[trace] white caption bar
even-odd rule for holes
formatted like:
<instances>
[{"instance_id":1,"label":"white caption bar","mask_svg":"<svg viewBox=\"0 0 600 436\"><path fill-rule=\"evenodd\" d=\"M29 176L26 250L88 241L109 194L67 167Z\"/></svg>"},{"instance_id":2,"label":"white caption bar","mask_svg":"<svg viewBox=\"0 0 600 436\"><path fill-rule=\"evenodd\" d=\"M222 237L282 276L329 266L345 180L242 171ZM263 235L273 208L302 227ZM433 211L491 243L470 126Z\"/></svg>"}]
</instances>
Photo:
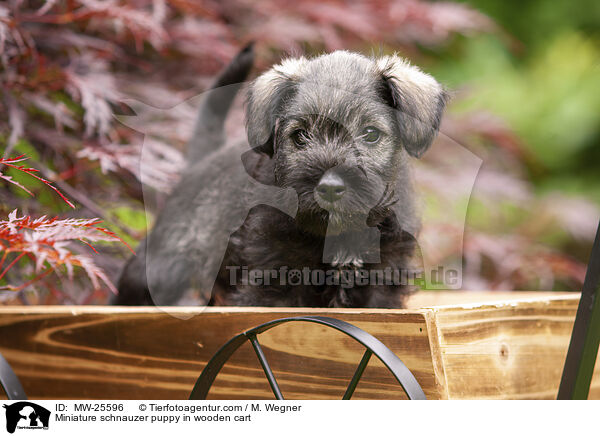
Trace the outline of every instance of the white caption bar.
<instances>
[{"instance_id":1,"label":"white caption bar","mask_svg":"<svg viewBox=\"0 0 600 436\"><path fill-rule=\"evenodd\" d=\"M220 434L224 431L232 431L244 436L278 434L294 435L353 434L399 434L454 435L514 435L525 434L562 435L588 432L598 427L595 402L517 401L458 402L414 401L148 401L33 401L0 401L3 407L0 420L0 434L35 435L35 430L43 430L43 435L86 436L114 434L123 436L129 432L144 432L148 434L175 434L179 435Z\"/></svg>"}]
</instances>

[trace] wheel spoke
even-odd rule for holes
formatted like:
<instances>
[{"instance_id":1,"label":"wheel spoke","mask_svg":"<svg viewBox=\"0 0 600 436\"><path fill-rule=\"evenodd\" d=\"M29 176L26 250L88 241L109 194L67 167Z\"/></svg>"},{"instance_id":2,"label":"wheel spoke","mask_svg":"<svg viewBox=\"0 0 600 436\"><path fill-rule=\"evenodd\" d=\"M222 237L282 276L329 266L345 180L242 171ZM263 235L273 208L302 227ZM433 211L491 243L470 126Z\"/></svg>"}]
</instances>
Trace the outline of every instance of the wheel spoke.
<instances>
[{"instance_id":1,"label":"wheel spoke","mask_svg":"<svg viewBox=\"0 0 600 436\"><path fill-rule=\"evenodd\" d=\"M345 400L349 400L353 394L359 381L363 374L367 366L371 356L373 354L370 349L366 349L360 362L348 387L342 399Z\"/></svg>"},{"instance_id":2,"label":"wheel spoke","mask_svg":"<svg viewBox=\"0 0 600 436\"><path fill-rule=\"evenodd\" d=\"M272 371L267 361L263 351L255 335L251 335L249 338L264 371L271 388L277 400L282 400L284 399L280 389Z\"/></svg>"}]
</instances>

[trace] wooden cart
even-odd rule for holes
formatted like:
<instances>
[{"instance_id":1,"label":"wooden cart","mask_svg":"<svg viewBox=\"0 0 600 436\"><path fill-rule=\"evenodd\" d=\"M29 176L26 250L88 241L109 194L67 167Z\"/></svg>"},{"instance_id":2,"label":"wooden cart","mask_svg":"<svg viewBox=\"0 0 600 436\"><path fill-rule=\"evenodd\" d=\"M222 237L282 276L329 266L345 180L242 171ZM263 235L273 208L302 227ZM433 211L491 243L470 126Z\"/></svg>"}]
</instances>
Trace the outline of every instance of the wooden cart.
<instances>
[{"instance_id":1,"label":"wooden cart","mask_svg":"<svg viewBox=\"0 0 600 436\"><path fill-rule=\"evenodd\" d=\"M417 378L428 399L552 399L556 397L579 299L577 293L511 292L421 292L411 299L407 310L262 308L169 308L169 312L156 308L39 306L29 307L0 307L0 351L13 367L29 397L35 399L186 399L207 361L231 337L258 324L289 316L316 314L348 321L375 336L397 354ZM260 336L260 341L286 399L340 399L365 349L343 334L316 324L291 323L276 327ZM232 357L217 377L208 398L221 399L272 399L273 395L251 345L246 343ZM359 399L403 399L406 394L380 361L372 358L352 398ZM600 369L597 365L589 398L600 398Z\"/></svg>"}]
</instances>

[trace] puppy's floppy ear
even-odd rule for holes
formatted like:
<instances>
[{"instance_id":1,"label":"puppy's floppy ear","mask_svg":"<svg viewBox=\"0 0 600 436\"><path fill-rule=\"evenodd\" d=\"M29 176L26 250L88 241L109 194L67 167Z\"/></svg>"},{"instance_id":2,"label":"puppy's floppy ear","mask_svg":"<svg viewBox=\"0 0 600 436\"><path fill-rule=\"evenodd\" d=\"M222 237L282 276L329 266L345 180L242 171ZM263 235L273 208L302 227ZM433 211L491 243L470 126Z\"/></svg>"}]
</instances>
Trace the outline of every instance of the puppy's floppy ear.
<instances>
[{"instance_id":1,"label":"puppy's floppy ear","mask_svg":"<svg viewBox=\"0 0 600 436\"><path fill-rule=\"evenodd\" d=\"M415 157L421 157L431 144L438 132L443 111L449 95L434 78L411 65L405 60L395 55L380 58L376 62L378 70L381 74L384 84L384 91L389 102L396 110L402 142L408 153Z\"/></svg>"},{"instance_id":2,"label":"puppy's floppy ear","mask_svg":"<svg viewBox=\"0 0 600 436\"><path fill-rule=\"evenodd\" d=\"M257 78L251 85L248 92L247 105L247 134L250 145L253 149L267 154L272 157L274 153L274 139L276 120L280 116L284 103L292 94L306 59L302 58L288 59L275 66Z\"/></svg>"}]
</instances>

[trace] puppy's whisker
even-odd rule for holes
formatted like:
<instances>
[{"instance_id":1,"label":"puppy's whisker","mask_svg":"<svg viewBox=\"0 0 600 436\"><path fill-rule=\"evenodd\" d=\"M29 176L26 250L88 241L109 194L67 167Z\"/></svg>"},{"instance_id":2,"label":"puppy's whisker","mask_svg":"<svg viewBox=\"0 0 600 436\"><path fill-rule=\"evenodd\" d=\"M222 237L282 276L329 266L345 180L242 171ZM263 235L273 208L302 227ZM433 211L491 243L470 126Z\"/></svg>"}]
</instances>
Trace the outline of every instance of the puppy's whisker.
<instances>
[{"instance_id":1,"label":"puppy's whisker","mask_svg":"<svg viewBox=\"0 0 600 436\"><path fill-rule=\"evenodd\" d=\"M357 162L357 166L356 166L363 174L366 180L368 180L368 175L363 162L362 156L359 149L358 148L355 143L351 143L351 149L353 152Z\"/></svg>"},{"instance_id":2,"label":"puppy's whisker","mask_svg":"<svg viewBox=\"0 0 600 436\"><path fill-rule=\"evenodd\" d=\"M401 199L397 197L388 203L387 202L384 206L384 208L389 208L394 205L397 204L400 200Z\"/></svg>"},{"instance_id":3,"label":"puppy's whisker","mask_svg":"<svg viewBox=\"0 0 600 436\"><path fill-rule=\"evenodd\" d=\"M384 191L382 195L382 197L388 196L388 195L390 191L390 184L388 184L390 183L386 184Z\"/></svg>"},{"instance_id":4,"label":"puppy's whisker","mask_svg":"<svg viewBox=\"0 0 600 436\"><path fill-rule=\"evenodd\" d=\"M376 204L373 208L374 209L378 207L381 207L389 198L389 196L390 184L386 184L384 191L380 197L380 198Z\"/></svg>"}]
</instances>

